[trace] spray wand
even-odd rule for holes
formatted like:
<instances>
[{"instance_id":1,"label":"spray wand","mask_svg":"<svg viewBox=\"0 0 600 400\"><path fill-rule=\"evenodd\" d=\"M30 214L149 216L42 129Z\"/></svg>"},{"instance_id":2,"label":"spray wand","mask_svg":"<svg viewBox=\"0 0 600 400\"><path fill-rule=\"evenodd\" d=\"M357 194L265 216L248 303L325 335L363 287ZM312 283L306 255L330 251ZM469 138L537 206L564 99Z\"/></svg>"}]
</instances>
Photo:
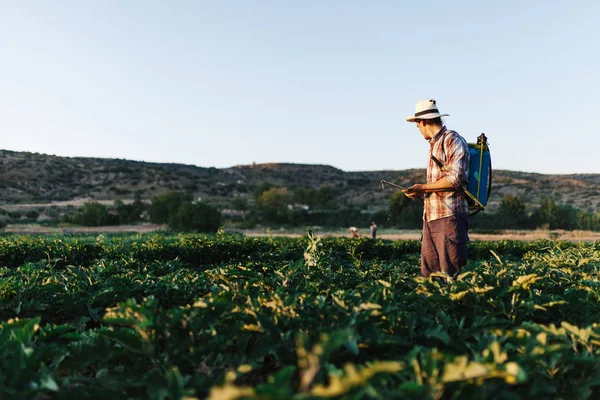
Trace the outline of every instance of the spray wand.
<instances>
[{"instance_id":1,"label":"spray wand","mask_svg":"<svg viewBox=\"0 0 600 400\"><path fill-rule=\"evenodd\" d=\"M381 186L382 184L382 189L386 189L385 188L386 183L387 185L391 186L404 190L408 190L408 188L383 180L380 180Z\"/></svg>"},{"instance_id":2,"label":"spray wand","mask_svg":"<svg viewBox=\"0 0 600 400\"><path fill-rule=\"evenodd\" d=\"M382 184L382 189L385 189L385 185L389 185L390 186L395 187L404 191L408 191L409 189L409 188L399 185L384 180L380 180L381 186ZM420 203L424 205L424 201L421 197L417 197L417 198L420 202Z\"/></svg>"}]
</instances>

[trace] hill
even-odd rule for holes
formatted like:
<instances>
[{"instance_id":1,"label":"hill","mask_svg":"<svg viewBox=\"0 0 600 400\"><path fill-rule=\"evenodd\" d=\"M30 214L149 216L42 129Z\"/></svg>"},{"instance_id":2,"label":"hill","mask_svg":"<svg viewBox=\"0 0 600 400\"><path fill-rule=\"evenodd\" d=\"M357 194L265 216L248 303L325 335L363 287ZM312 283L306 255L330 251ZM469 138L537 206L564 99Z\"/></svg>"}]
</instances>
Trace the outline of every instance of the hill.
<instances>
[{"instance_id":1,"label":"hill","mask_svg":"<svg viewBox=\"0 0 600 400\"><path fill-rule=\"evenodd\" d=\"M190 165L167 163L155 163L118 159L63 157L35 153L0 150L0 204L38 204L81 199L100 200L131 199L136 195L148 200L167 190L178 190L192 193L194 197L209 201L225 208L234 197L252 198L254 191L260 186L267 183L290 188L331 186L338 204L372 210L383 209L387 207L393 188L382 189L379 181L383 179L405 185L425 181L425 169L349 172L325 165L292 164L288 163L241 165L228 168L207 168ZM551 175L503 170L495 170L489 209L494 211L505 194L518 195L530 207L534 207L542 196L552 198L556 203L569 205L589 211L600 211L600 174Z\"/></svg>"}]
</instances>

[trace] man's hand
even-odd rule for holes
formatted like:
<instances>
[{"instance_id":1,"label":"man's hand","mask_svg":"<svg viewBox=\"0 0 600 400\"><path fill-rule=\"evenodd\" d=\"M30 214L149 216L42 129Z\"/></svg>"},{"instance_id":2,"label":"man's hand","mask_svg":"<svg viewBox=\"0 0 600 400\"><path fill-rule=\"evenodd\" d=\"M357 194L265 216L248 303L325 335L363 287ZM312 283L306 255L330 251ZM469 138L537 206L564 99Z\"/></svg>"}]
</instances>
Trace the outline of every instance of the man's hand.
<instances>
[{"instance_id":1,"label":"man's hand","mask_svg":"<svg viewBox=\"0 0 600 400\"><path fill-rule=\"evenodd\" d=\"M422 197L425 194L426 186L425 184L416 184L412 186L403 191L403 192L408 198L413 199Z\"/></svg>"}]
</instances>

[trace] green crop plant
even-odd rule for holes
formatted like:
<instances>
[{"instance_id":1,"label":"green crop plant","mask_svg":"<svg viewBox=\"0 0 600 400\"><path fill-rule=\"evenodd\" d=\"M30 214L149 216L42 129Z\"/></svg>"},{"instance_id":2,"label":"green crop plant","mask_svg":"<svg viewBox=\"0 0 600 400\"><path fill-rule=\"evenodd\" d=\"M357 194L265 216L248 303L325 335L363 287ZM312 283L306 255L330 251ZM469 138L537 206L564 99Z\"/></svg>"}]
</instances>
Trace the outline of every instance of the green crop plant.
<instances>
[{"instance_id":1,"label":"green crop plant","mask_svg":"<svg viewBox=\"0 0 600 400\"><path fill-rule=\"evenodd\" d=\"M600 396L600 243L532 242L470 242L471 261L456 279L429 280L419 277L419 241L356 240L318 237L311 233L302 238L250 238L221 232L215 235L119 235L60 237L9 236L0 238L0 398L110 399L311 399L315 398L496 399L580 399Z\"/></svg>"}]
</instances>

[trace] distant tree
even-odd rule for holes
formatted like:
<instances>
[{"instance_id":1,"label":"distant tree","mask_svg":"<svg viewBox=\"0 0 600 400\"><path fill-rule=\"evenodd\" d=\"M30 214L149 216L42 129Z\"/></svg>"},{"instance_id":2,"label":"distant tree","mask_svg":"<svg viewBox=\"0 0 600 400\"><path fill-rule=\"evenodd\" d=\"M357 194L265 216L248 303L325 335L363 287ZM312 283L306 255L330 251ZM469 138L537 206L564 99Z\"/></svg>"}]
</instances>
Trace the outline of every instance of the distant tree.
<instances>
[{"instance_id":1,"label":"distant tree","mask_svg":"<svg viewBox=\"0 0 600 400\"><path fill-rule=\"evenodd\" d=\"M525 205L514 195L505 195L503 198L499 208L497 221L499 225L498 228L516 229L525 227L527 218Z\"/></svg>"},{"instance_id":2,"label":"distant tree","mask_svg":"<svg viewBox=\"0 0 600 400\"><path fill-rule=\"evenodd\" d=\"M264 182L255 189L254 194L254 199L257 200L262 194L270 189L275 187L276 186L271 183L267 182Z\"/></svg>"},{"instance_id":3,"label":"distant tree","mask_svg":"<svg viewBox=\"0 0 600 400\"><path fill-rule=\"evenodd\" d=\"M18 220L22 218L22 212L19 210L13 210L15 211L10 211L8 214L10 218L14 220Z\"/></svg>"},{"instance_id":4,"label":"distant tree","mask_svg":"<svg viewBox=\"0 0 600 400\"><path fill-rule=\"evenodd\" d=\"M271 188L264 192L260 195L257 201L257 206L260 208L281 209L285 209L292 199L290 192L287 188Z\"/></svg>"},{"instance_id":5,"label":"distant tree","mask_svg":"<svg viewBox=\"0 0 600 400\"><path fill-rule=\"evenodd\" d=\"M531 218L536 227L541 227L546 226L550 229L566 229L570 230L578 228L579 217L578 210L568 205L558 205L551 199L545 198L540 201L540 205L534 212Z\"/></svg>"},{"instance_id":6,"label":"distant tree","mask_svg":"<svg viewBox=\"0 0 600 400\"><path fill-rule=\"evenodd\" d=\"M25 212L25 217L29 219L35 220L39 217L40 213L37 209L30 209Z\"/></svg>"},{"instance_id":7,"label":"distant tree","mask_svg":"<svg viewBox=\"0 0 600 400\"><path fill-rule=\"evenodd\" d=\"M56 223L59 222L60 218L60 212L57 206L55 205L51 205L53 206L47 207L45 208L44 212L48 218L49 218L52 223Z\"/></svg>"},{"instance_id":8,"label":"distant tree","mask_svg":"<svg viewBox=\"0 0 600 400\"><path fill-rule=\"evenodd\" d=\"M295 203L303 204L307 205L312 208L315 204L316 193L316 189L308 187L298 187L293 189L293 199Z\"/></svg>"},{"instance_id":9,"label":"distant tree","mask_svg":"<svg viewBox=\"0 0 600 400\"><path fill-rule=\"evenodd\" d=\"M290 191L286 188L280 188L272 187L261 194L256 201L256 208L258 213L266 222L279 223L285 223L288 219L288 206L291 202L292 198Z\"/></svg>"},{"instance_id":10,"label":"distant tree","mask_svg":"<svg viewBox=\"0 0 600 400\"><path fill-rule=\"evenodd\" d=\"M213 232L217 231L221 224L221 213L215 208L202 202L194 203L186 201L181 204L176 213L175 213L169 217L168 226L170 230L180 231Z\"/></svg>"},{"instance_id":11,"label":"distant tree","mask_svg":"<svg viewBox=\"0 0 600 400\"><path fill-rule=\"evenodd\" d=\"M165 224L169 222L169 218L176 213L183 202L191 202L192 198L191 195L183 193L183 192L167 191L153 199L149 211L151 223L160 224Z\"/></svg>"},{"instance_id":12,"label":"distant tree","mask_svg":"<svg viewBox=\"0 0 600 400\"><path fill-rule=\"evenodd\" d=\"M573 207L569 205L558 205L558 214L555 223L557 228L569 230L573 230L578 228L579 211Z\"/></svg>"},{"instance_id":13,"label":"distant tree","mask_svg":"<svg viewBox=\"0 0 600 400\"><path fill-rule=\"evenodd\" d=\"M139 191L137 191L134 196L134 200L132 204L132 215L136 218L133 220L139 220L143 219L143 216L145 212L146 212L148 208L147 204L142 201L141 195Z\"/></svg>"},{"instance_id":14,"label":"distant tree","mask_svg":"<svg viewBox=\"0 0 600 400\"><path fill-rule=\"evenodd\" d=\"M326 209L335 208L335 200L333 190L331 186L323 186L316 190L314 197L314 203L315 207L318 207Z\"/></svg>"},{"instance_id":15,"label":"distant tree","mask_svg":"<svg viewBox=\"0 0 600 400\"><path fill-rule=\"evenodd\" d=\"M236 210L246 211L249 207L247 199L242 197L235 197L231 202L231 207Z\"/></svg>"},{"instance_id":16,"label":"distant tree","mask_svg":"<svg viewBox=\"0 0 600 400\"><path fill-rule=\"evenodd\" d=\"M116 214L119 224L128 224L136 222L141 219L141 213L135 203L129 204L125 204L122 200L118 199L114 201L113 209L115 214Z\"/></svg>"},{"instance_id":17,"label":"distant tree","mask_svg":"<svg viewBox=\"0 0 600 400\"><path fill-rule=\"evenodd\" d=\"M584 230L600 231L600 212L593 213L593 212L588 213L586 212L581 212L578 216L578 228Z\"/></svg>"},{"instance_id":18,"label":"distant tree","mask_svg":"<svg viewBox=\"0 0 600 400\"><path fill-rule=\"evenodd\" d=\"M10 220L6 215L0 215L0 230L4 230L7 226L9 224Z\"/></svg>"},{"instance_id":19,"label":"distant tree","mask_svg":"<svg viewBox=\"0 0 600 400\"><path fill-rule=\"evenodd\" d=\"M402 228L420 228L422 225L422 205L416 200L412 200L408 198L402 192L398 191L391 196L389 210L390 219L393 225Z\"/></svg>"},{"instance_id":20,"label":"distant tree","mask_svg":"<svg viewBox=\"0 0 600 400\"><path fill-rule=\"evenodd\" d=\"M506 214L515 216L516 217L520 217L525 215L525 206L516 196L512 195L505 195L502 201L500 206L500 210L505 212Z\"/></svg>"},{"instance_id":21,"label":"distant tree","mask_svg":"<svg viewBox=\"0 0 600 400\"><path fill-rule=\"evenodd\" d=\"M97 202L86 202L83 206L72 219L73 223L85 226L94 226L115 225L118 221L115 216L111 216L106 206Z\"/></svg>"},{"instance_id":22,"label":"distant tree","mask_svg":"<svg viewBox=\"0 0 600 400\"><path fill-rule=\"evenodd\" d=\"M544 198L540 200L539 206L533 213L531 217L532 223L534 227L545 227L553 229L554 221L558 212L558 207L552 199Z\"/></svg>"}]
</instances>

